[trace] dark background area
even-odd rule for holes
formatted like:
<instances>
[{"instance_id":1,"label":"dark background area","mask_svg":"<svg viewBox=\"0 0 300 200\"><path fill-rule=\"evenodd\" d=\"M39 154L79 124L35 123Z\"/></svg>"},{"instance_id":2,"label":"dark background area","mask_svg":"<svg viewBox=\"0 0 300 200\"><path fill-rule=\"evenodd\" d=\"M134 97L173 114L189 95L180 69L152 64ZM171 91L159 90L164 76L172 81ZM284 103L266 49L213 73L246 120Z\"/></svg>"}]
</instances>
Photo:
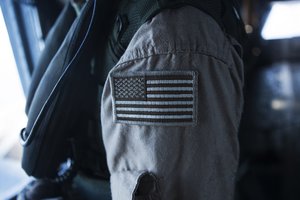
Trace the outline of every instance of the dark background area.
<instances>
[{"instance_id":1,"label":"dark background area","mask_svg":"<svg viewBox=\"0 0 300 200\"><path fill-rule=\"evenodd\" d=\"M244 111L239 132L241 156L240 157L240 166L237 181L237 200L293 200L300 199L300 112L300 38L269 40L264 40L261 36L261 30L270 10L270 3L275 1L245 0L241 2L242 14L247 29L248 29L247 40L244 44L245 78L245 86L244 90L245 102Z\"/></svg>"}]
</instances>

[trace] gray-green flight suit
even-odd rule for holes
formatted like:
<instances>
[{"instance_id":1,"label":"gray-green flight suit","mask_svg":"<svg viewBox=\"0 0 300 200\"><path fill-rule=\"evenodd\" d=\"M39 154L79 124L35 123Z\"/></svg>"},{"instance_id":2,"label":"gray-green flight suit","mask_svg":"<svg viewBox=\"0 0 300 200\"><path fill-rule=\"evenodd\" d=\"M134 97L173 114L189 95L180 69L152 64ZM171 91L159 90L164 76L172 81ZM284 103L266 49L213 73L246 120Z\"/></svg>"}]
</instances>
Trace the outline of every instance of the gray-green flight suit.
<instances>
[{"instance_id":1,"label":"gray-green flight suit","mask_svg":"<svg viewBox=\"0 0 300 200\"><path fill-rule=\"evenodd\" d=\"M122 57L117 64L110 72L107 78L102 98L101 118L103 139L107 156L107 161L111 176L111 188L113 200L149 199L176 200L233 200L236 169L238 165L239 149L237 134L243 103L242 91L243 79L243 65L240 56L234 47L238 47L238 43L232 38L224 33L215 20L205 13L198 9L190 6L185 6L180 8L164 10L139 28Z\"/></svg>"}]
</instances>

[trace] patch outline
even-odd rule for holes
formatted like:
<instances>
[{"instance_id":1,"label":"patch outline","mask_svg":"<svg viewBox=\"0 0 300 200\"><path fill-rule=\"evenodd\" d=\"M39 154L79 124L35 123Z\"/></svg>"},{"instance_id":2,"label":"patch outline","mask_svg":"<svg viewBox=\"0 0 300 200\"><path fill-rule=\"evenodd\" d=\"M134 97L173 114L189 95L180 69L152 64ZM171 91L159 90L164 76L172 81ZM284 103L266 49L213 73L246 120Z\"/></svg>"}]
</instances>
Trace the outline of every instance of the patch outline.
<instances>
[{"instance_id":1,"label":"patch outline","mask_svg":"<svg viewBox=\"0 0 300 200\"><path fill-rule=\"evenodd\" d=\"M198 122L197 115L198 117L198 72L196 71L191 70L187 70L185 71L156 71L136 72L132 72L124 73L116 72L112 73L109 75L109 79L111 90L112 105L113 123L117 123L125 125L131 125L154 126L196 126ZM135 121L121 120L117 119L117 113L115 93L114 82L114 78L120 78L139 77L143 77L146 85L146 81L147 81L146 77L149 76L155 76L155 75L159 76L170 75L190 75L192 76L193 86L193 109L192 122L148 122L140 121L142 122ZM146 91L146 86L145 88L145 93Z\"/></svg>"}]
</instances>

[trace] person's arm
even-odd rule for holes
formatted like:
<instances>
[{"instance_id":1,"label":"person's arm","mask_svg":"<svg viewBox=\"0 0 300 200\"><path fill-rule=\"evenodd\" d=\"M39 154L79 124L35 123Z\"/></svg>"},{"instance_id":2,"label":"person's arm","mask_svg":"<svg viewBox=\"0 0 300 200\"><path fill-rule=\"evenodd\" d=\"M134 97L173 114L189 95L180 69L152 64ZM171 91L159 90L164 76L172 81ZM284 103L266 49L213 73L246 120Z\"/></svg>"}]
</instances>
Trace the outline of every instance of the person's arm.
<instances>
[{"instance_id":1,"label":"person's arm","mask_svg":"<svg viewBox=\"0 0 300 200\"><path fill-rule=\"evenodd\" d=\"M242 62L229 40L212 18L199 10L189 6L163 11L141 27L135 35L125 53L119 62L111 71L106 82L103 95L101 117L103 132L103 136L111 178L112 196L114 200L145 199L182 200L188 199L228 200L233 198L234 181L237 168L239 151L237 133L242 107Z\"/></svg>"}]
</instances>

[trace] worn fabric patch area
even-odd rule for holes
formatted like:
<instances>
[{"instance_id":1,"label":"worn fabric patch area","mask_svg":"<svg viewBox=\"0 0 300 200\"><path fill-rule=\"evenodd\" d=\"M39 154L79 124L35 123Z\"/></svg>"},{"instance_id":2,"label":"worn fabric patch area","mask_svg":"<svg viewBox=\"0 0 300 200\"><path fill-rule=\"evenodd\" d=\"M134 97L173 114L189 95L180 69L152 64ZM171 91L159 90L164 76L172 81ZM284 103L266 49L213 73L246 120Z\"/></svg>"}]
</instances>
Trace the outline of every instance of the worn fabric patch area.
<instances>
[{"instance_id":1,"label":"worn fabric patch area","mask_svg":"<svg viewBox=\"0 0 300 200\"><path fill-rule=\"evenodd\" d=\"M114 121L117 123L136 124L147 125L191 125L195 123L196 119L196 83L196 73L192 71L171 71L165 72L150 72L131 74L117 75L119 74L112 75L113 102L114 116Z\"/></svg>"}]
</instances>

